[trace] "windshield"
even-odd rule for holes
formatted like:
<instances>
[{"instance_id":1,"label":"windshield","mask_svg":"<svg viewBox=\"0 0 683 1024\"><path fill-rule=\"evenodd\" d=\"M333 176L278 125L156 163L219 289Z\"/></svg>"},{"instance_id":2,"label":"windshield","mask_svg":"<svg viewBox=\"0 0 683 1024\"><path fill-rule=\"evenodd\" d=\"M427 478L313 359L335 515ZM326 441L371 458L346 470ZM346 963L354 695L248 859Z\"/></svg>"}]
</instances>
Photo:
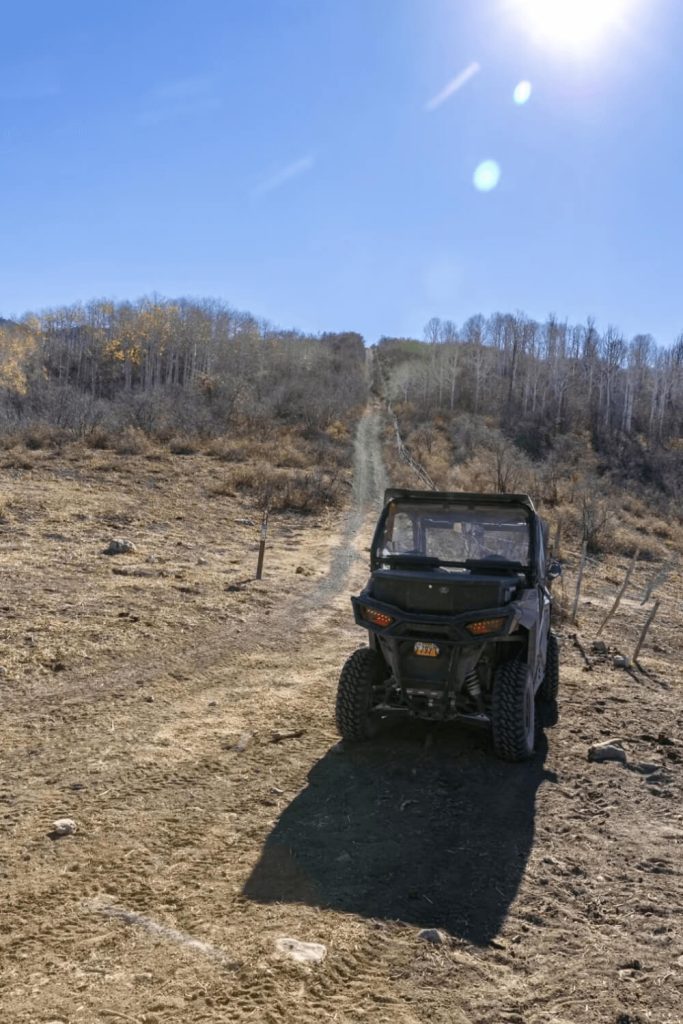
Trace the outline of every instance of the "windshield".
<instances>
[{"instance_id":1,"label":"windshield","mask_svg":"<svg viewBox=\"0 0 683 1024\"><path fill-rule=\"evenodd\" d=\"M466 506L461 507L400 503L392 506L387 515L376 554L380 561L388 556L417 555L438 558L441 563L462 566L469 561L505 562L523 566L528 566L530 555L529 547L530 531L527 516L523 509L514 507Z\"/></svg>"}]
</instances>

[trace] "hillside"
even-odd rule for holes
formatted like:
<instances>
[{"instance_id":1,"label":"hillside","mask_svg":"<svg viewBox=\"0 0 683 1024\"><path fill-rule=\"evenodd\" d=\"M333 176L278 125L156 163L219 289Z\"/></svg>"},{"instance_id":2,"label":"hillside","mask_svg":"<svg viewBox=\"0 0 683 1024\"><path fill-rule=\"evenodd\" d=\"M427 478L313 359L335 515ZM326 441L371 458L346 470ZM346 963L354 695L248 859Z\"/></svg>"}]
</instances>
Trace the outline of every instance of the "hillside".
<instances>
[{"instance_id":1,"label":"hillside","mask_svg":"<svg viewBox=\"0 0 683 1024\"><path fill-rule=\"evenodd\" d=\"M19 376L4 378L0 558L5 584L0 650L3 918L0 1003L11 1022L176 1024L261 1021L360 1024L594 1024L678 1024L683 990L681 927L683 703L679 678L683 549L675 479L661 487L624 472L617 453L575 418L549 429L543 449L532 452L501 407L500 352L487 344L482 355L465 342L383 342L366 357L355 336L287 337L261 325L231 339L206 331L202 354L177 334L143 356L111 356L107 341L61 325L55 336L24 326L19 347L2 349ZM528 488L550 520L566 569L556 592L561 655L561 714L526 765L496 761L487 733L449 726L399 725L361 748L339 744L332 716L338 673L347 655L366 639L353 623L348 595L365 584L371 528L386 484L420 485L416 465L441 487ZM641 418L656 377L653 368L632 411L633 437L650 458L677 457L676 410L666 406L660 439L647 439ZM291 961L277 944L284 938L324 945L324 961L308 966ZM613 737L623 742L628 763L589 763L588 745ZM621 668L615 658L630 657L653 601L661 603L637 663ZM263 581L253 580L264 504L271 508ZM620 609L596 637L637 549L638 556ZM453 397L438 371L455 353L462 374ZM570 615L583 541L589 549L575 623ZM466 375L485 358L478 412ZM113 537L133 544L125 555L104 554ZM73 818L75 833L59 837L53 822ZM422 928L442 929L435 945L419 937ZM611 394L626 386L618 374Z\"/></svg>"}]
</instances>

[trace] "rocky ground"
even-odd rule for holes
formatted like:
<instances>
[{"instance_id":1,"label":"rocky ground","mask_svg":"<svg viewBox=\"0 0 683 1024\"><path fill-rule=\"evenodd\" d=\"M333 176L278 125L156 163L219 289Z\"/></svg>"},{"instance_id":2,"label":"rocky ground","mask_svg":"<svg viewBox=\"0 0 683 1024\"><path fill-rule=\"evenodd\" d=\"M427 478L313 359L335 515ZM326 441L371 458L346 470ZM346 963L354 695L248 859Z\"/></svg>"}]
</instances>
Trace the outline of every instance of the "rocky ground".
<instances>
[{"instance_id":1,"label":"rocky ground","mask_svg":"<svg viewBox=\"0 0 683 1024\"><path fill-rule=\"evenodd\" d=\"M628 597L594 652L591 641L626 569L619 561L590 565L577 628L562 624L562 712L531 763L514 767L495 761L486 735L452 728L396 727L365 748L345 749L338 744L332 714L338 668L363 637L352 623L347 595L364 580L371 517L384 482L376 413L361 423L353 497L346 515L274 517L263 582L253 583L259 514L245 499L215 496L216 464L201 456L153 460L100 453L32 456L30 469L9 464L3 469L0 563L4 581L0 627L1 772L0 781L0 1006L11 1024L282 1022L357 1024L674 1024L683 1020L682 846L683 696L680 677L681 579L673 575L662 589L662 607L636 670L614 668L613 655L630 652L644 615L637 596L656 566L639 567ZM589 763L588 745L615 737L623 745L628 762ZM317 944L311 963L295 962L283 938ZM112 556L101 554L113 536L133 541L136 551ZM71 818L76 831L59 837L52 823Z\"/></svg>"}]
</instances>

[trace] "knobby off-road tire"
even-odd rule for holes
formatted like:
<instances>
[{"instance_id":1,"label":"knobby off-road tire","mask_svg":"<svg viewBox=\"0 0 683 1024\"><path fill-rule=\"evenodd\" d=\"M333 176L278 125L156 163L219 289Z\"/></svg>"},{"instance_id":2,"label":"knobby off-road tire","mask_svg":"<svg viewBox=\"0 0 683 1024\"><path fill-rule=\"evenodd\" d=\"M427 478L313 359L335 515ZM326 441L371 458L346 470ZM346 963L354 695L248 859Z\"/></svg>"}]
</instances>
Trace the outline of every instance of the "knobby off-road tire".
<instances>
[{"instance_id":1,"label":"knobby off-road tire","mask_svg":"<svg viewBox=\"0 0 683 1024\"><path fill-rule=\"evenodd\" d=\"M368 648L361 648L353 653L346 662L341 673L338 686L336 706L336 722L338 730L344 740L358 742L370 739L377 732L377 724L371 715L376 689L381 683L386 673L383 660L376 652Z\"/></svg>"},{"instance_id":2,"label":"knobby off-road tire","mask_svg":"<svg viewBox=\"0 0 683 1024\"><path fill-rule=\"evenodd\" d=\"M557 699L559 687L559 645L556 635L550 630L548 636L545 670L543 679L538 694L539 698L543 701L549 704L554 703Z\"/></svg>"},{"instance_id":3,"label":"knobby off-road tire","mask_svg":"<svg viewBox=\"0 0 683 1024\"><path fill-rule=\"evenodd\" d=\"M519 762L529 759L534 751L537 730L535 700L533 685L526 661L516 657L503 664L497 669L494 681L492 705L492 723L493 743L496 754L506 761Z\"/></svg>"}]
</instances>

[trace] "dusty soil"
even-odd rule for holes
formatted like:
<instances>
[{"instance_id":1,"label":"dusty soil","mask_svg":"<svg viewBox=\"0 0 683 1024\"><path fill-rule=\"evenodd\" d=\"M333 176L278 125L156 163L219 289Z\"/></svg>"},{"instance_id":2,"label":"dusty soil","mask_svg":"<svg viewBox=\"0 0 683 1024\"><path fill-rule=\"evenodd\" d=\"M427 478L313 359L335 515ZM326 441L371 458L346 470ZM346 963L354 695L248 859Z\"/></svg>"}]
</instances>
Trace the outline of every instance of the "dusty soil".
<instances>
[{"instance_id":1,"label":"dusty soil","mask_svg":"<svg viewBox=\"0 0 683 1024\"><path fill-rule=\"evenodd\" d=\"M0 997L4 1020L14 1023L333 1022L340 1024L639 1024L683 1021L682 815L683 703L680 678L680 575L663 586L663 606L642 656L643 672L614 669L613 651L631 649L644 615L636 596L656 566L639 568L630 597L606 631L607 655L591 656L590 642L626 567L618 561L589 567L578 638L592 661L589 669L568 625L562 627L562 712L531 763L514 767L494 761L486 735L452 728L396 727L365 748L339 749L332 714L337 674L345 656L364 640L351 621L347 594L363 581L370 523L384 481L377 413L369 412L360 425L353 498L345 516L277 517L272 524L264 582L249 581L255 565L259 518L246 500L212 496L217 469L199 456L154 461L103 454L31 455L32 468L4 470L1 495L8 503L0 531L0 564L4 579L0 649L2 711ZM278 957L274 941L283 935L327 945L325 963L307 969ZM587 763L589 742L619 736L628 751L629 765ZM112 535L134 541L137 553L110 558L100 553ZM63 839L50 835L55 818L75 818L79 830ZM418 939L419 928L434 926L447 933L443 946Z\"/></svg>"}]
</instances>

